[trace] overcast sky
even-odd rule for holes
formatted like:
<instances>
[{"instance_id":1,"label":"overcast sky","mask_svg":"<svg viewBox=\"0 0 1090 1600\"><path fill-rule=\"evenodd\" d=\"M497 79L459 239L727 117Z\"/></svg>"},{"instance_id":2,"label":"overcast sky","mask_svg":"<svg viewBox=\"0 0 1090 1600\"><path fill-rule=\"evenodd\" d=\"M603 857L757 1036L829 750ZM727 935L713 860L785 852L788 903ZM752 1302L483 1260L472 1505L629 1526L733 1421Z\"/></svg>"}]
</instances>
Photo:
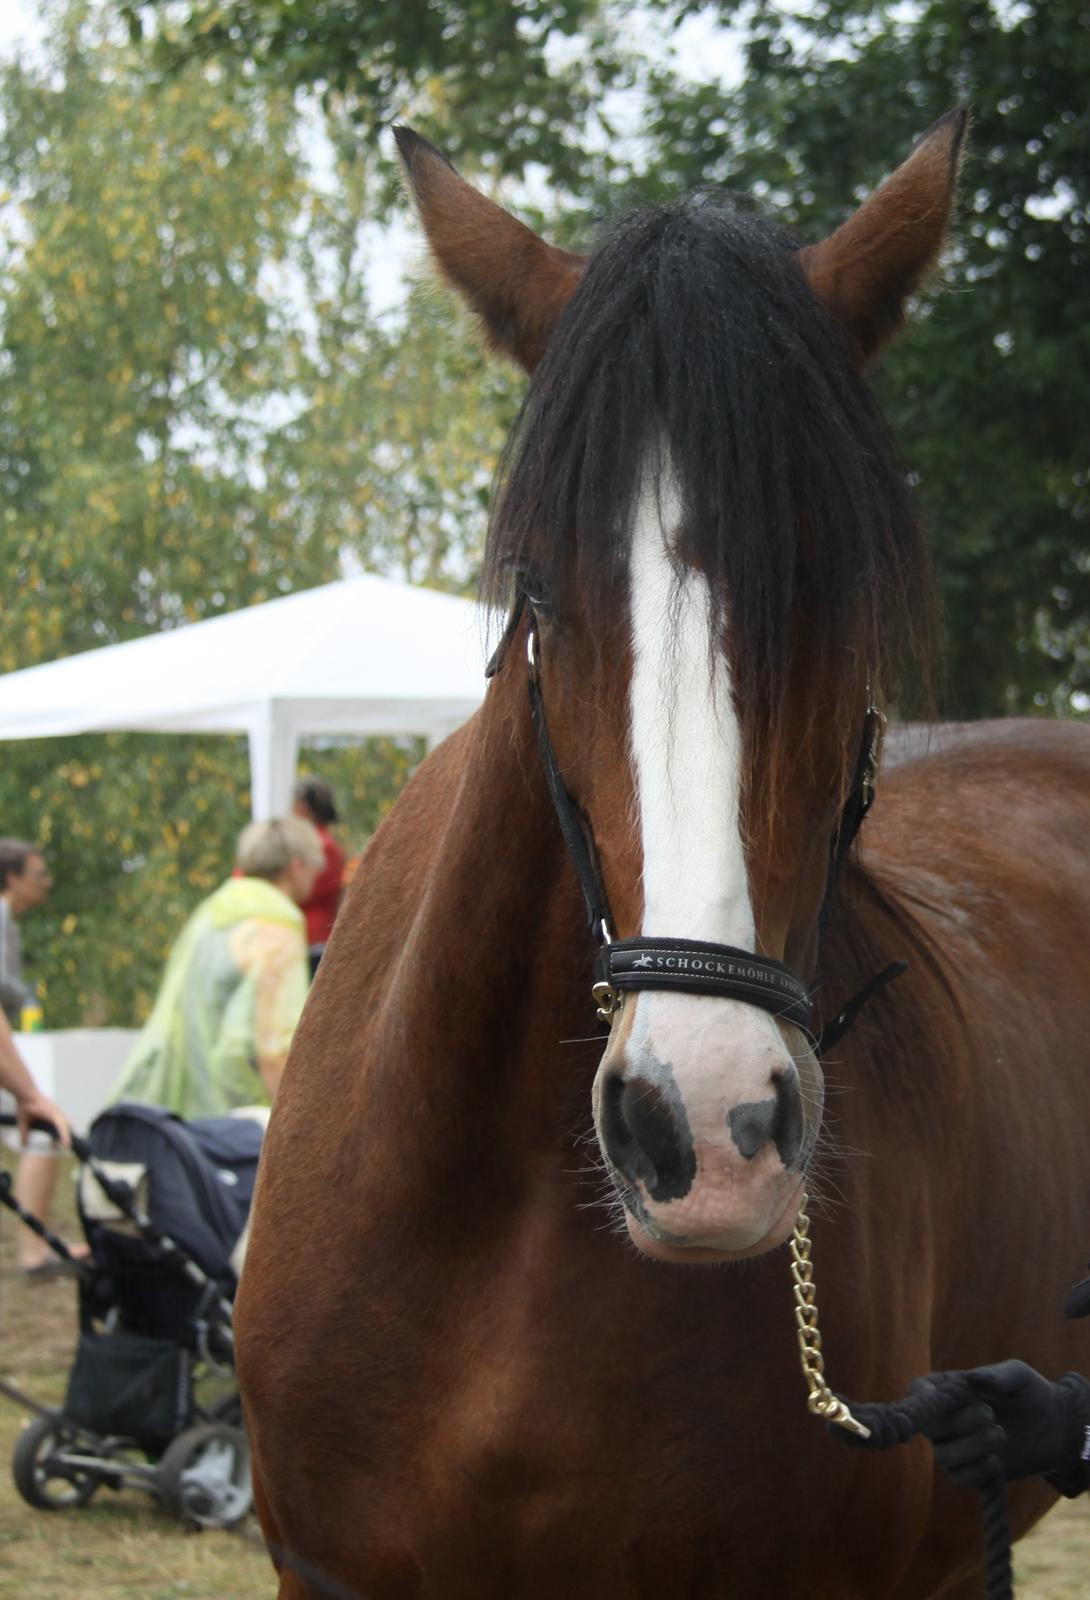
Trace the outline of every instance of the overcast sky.
<instances>
[{"instance_id":1,"label":"overcast sky","mask_svg":"<svg viewBox=\"0 0 1090 1600\"><path fill-rule=\"evenodd\" d=\"M21 42L32 42L41 36L42 26L31 0L0 0L0 49L6 54L10 47Z\"/></svg>"}]
</instances>

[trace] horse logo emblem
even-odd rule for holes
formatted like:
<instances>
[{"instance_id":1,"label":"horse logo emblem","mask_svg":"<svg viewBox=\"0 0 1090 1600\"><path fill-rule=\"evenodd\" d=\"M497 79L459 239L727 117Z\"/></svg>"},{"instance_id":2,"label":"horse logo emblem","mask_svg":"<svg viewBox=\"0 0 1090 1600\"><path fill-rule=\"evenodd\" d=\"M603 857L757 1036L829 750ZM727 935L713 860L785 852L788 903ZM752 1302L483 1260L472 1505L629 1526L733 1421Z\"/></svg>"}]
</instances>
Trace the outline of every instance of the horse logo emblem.
<instances>
[{"instance_id":1,"label":"horse logo emblem","mask_svg":"<svg viewBox=\"0 0 1090 1600\"><path fill-rule=\"evenodd\" d=\"M644 955L633 963L634 968L650 968L653 964L652 958L648 955Z\"/></svg>"}]
</instances>

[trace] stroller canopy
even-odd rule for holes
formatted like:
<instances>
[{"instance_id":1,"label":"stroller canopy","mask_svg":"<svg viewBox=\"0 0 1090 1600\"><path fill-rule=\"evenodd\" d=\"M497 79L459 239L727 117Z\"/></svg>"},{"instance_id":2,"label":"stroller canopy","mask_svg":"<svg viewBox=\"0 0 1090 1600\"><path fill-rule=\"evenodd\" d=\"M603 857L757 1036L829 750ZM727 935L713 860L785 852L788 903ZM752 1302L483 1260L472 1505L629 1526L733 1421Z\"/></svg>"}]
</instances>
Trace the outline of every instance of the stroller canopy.
<instances>
[{"instance_id":1,"label":"stroller canopy","mask_svg":"<svg viewBox=\"0 0 1090 1600\"><path fill-rule=\"evenodd\" d=\"M231 1255L247 1223L263 1135L263 1121L243 1113L186 1122L158 1107L123 1102L102 1112L89 1129L90 1151L111 1175L125 1178L154 1227L180 1245L211 1278L234 1284ZM88 1240L97 1257L116 1226L93 1200L103 1194L86 1170L80 1196L80 1214Z\"/></svg>"}]
</instances>

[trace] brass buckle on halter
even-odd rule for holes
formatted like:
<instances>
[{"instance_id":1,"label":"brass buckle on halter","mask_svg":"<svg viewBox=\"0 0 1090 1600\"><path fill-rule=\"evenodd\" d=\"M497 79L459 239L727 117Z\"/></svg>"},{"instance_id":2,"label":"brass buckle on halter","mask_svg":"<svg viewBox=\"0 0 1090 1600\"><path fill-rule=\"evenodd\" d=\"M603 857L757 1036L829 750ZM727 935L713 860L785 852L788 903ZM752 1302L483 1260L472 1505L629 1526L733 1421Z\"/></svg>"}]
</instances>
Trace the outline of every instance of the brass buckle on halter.
<instances>
[{"instance_id":1,"label":"brass buckle on halter","mask_svg":"<svg viewBox=\"0 0 1090 1600\"><path fill-rule=\"evenodd\" d=\"M616 989L609 982L601 981L592 985L592 994L597 1006L597 1016L612 1026L613 1021L622 1009L624 996L622 992Z\"/></svg>"},{"instance_id":2,"label":"brass buckle on halter","mask_svg":"<svg viewBox=\"0 0 1090 1600\"><path fill-rule=\"evenodd\" d=\"M592 985L592 995L596 1003L598 1018L611 1026L615 1018L621 1012L624 997L623 992L617 989L609 981L598 981ZM595 931L599 943L606 948L614 943L614 935L610 924L606 917L602 916Z\"/></svg>"}]
</instances>

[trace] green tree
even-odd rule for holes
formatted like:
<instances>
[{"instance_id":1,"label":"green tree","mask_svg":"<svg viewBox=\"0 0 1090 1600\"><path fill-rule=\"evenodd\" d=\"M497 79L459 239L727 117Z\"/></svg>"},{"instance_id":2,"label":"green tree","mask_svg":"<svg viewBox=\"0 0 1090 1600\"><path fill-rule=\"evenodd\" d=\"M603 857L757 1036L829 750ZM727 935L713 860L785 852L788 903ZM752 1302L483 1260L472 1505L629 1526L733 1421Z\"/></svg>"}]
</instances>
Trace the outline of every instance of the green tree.
<instances>
[{"instance_id":1,"label":"green tree","mask_svg":"<svg viewBox=\"0 0 1090 1600\"><path fill-rule=\"evenodd\" d=\"M269 539L265 503L276 501L264 461L270 401L289 387L294 331L262 287L262 272L287 255L303 197L288 101L196 71L151 97L125 51L98 37L81 8L60 12L56 58L35 71L10 65L0 72L0 177L13 221L0 262L0 492L4 499L2 547L8 591L0 665L6 669L245 603L336 575L336 546L285 532L277 547Z\"/></svg>"},{"instance_id":2,"label":"green tree","mask_svg":"<svg viewBox=\"0 0 1090 1600\"><path fill-rule=\"evenodd\" d=\"M150 38L152 62L168 76L196 59L245 63L271 82L320 91L326 104L345 106L367 137L411 107L415 121L461 156L475 156L502 173L522 173L530 163L544 164L560 184L576 183L587 166L580 135L607 89L625 82L627 67L617 47L617 34L602 0L403 0L397 5L349 4L330 0L188 0L181 8L164 0L116 0L135 38Z\"/></svg>"},{"instance_id":3,"label":"green tree","mask_svg":"<svg viewBox=\"0 0 1090 1600\"><path fill-rule=\"evenodd\" d=\"M295 254L301 290L312 317L297 387L304 400L270 443L269 470L285 490L276 515L285 514L304 542L330 542L373 568L432 587L472 587L485 535L490 484L500 446L513 419L522 380L503 364L489 359L453 296L438 287L420 259L422 276L404 285L408 300L377 317L371 313L368 281L373 260L360 241L374 234L376 212L381 211L385 164L376 150L362 154L347 116L334 112L326 118L332 159L329 180L307 196Z\"/></svg>"},{"instance_id":4,"label":"green tree","mask_svg":"<svg viewBox=\"0 0 1090 1600\"><path fill-rule=\"evenodd\" d=\"M130 46L117 43L92 6L57 6L49 56L38 67L0 66L0 200L7 225L0 251L0 554L5 575L5 627L0 643L0 669L5 671L250 603L338 576L345 552L397 564L398 540L376 516L355 526L336 506L369 496L370 460L352 444L372 409L365 375L395 361L393 333L371 345L362 273L336 276L337 198L317 191L301 159L291 98L198 64L160 89L150 89ZM137 1021L149 1005L166 950L191 906L228 873L236 834L248 816L248 770L242 741L121 734L0 746L0 830L39 841L49 852L58 882L52 900L26 924L28 968L43 983L48 1024ZM359 848L420 754L416 742L372 741L362 750L327 744L309 757L335 786L345 808L347 844ZM432 539L422 511L406 566L442 567L415 554ZM351 404L323 427L327 396L340 384ZM475 533L468 527L459 559L465 568Z\"/></svg>"},{"instance_id":5,"label":"green tree","mask_svg":"<svg viewBox=\"0 0 1090 1600\"><path fill-rule=\"evenodd\" d=\"M55 7L50 56L36 68L7 63L0 71L0 190L8 223L0 256L0 552L6 579L0 669L9 670L270 596L286 586L332 576L336 552L269 542L262 508L262 407L281 382L290 333L261 289L261 270L288 249L301 195L288 100L193 72L153 100L131 60L86 5ZM145 740L132 737L9 745L0 768L0 813L5 831L35 838L49 849L59 876L54 901L27 929L28 954L47 991L49 1021L129 1020L149 996L163 951L186 908L227 869L234 832L245 815L247 780L243 754L228 741Z\"/></svg>"}]
</instances>

